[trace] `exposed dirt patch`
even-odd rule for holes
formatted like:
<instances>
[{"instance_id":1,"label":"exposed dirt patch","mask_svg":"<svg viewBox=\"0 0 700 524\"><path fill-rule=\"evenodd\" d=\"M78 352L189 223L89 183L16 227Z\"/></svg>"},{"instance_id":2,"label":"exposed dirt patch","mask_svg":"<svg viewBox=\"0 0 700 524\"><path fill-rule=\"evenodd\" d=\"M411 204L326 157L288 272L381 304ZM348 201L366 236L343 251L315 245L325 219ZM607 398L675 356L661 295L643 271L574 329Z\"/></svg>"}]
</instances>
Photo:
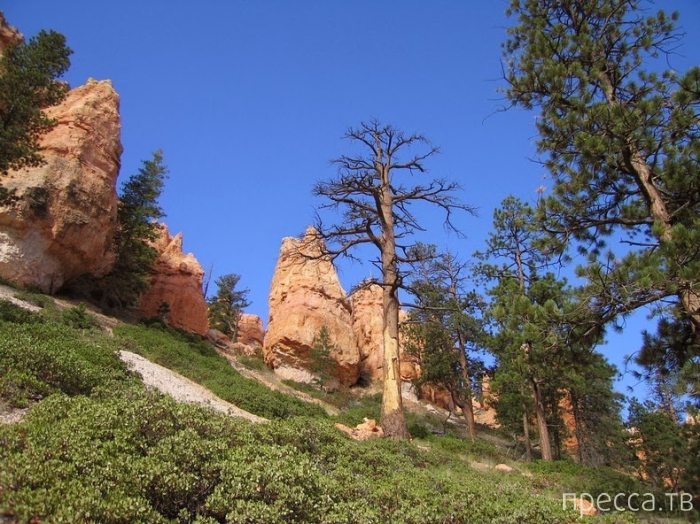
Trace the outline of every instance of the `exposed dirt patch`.
<instances>
[{"instance_id":1,"label":"exposed dirt patch","mask_svg":"<svg viewBox=\"0 0 700 524\"><path fill-rule=\"evenodd\" d=\"M0 402L0 424L11 424L21 422L30 408L29 407L20 409L21 408L12 408L1 401Z\"/></svg>"},{"instance_id":2,"label":"exposed dirt patch","mask_svg":"<svg viewBox=\"0 0 700 524\"><path fill-rule=\"evenodd\" d=\"M32 312L37 312L41 310L41 308L35 305L25 301L15 298L15 294L19 293L17 290L5 285L0 284L0 300L5 300L10 302L16 305Z\"/></svg>"},{"instance_id":3,"label":"exposed dirt patch","mask_svg":"<svg viewBox=\"0 0 700 524\"><path fill-rule=\"evenodd\" d=\"M268 420L241 409L234 405L221 399L202 386L166 368L152 362L136 354L126 351L120 351L120 357L130 368L141 375L146 386L153 387L181 402L202 404L234 417L240 417L253 422L265 422Z\"/></svg>"}]
</instances>

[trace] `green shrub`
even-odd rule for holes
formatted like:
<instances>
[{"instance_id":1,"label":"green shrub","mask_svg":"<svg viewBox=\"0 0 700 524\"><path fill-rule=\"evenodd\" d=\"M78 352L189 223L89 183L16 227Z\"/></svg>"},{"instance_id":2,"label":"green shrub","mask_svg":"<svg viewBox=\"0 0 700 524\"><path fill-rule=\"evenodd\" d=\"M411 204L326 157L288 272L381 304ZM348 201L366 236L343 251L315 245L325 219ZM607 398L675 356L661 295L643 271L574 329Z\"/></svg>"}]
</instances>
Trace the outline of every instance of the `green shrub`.
<instances>
[{"instance_id":1,"label":"green shrub","mask_svg":"<svg viewBox=\"0 0 700 524\"><path fill-rule=\"evenodd\" d=\"M349 523L513 523L538 524L578 522L578 513L561 509L561 498L534 493L527 477L476 473L459 462L446 463L443 456L420 450L409 442L377 439L356 443L335 429L330 422L306 417L255 425L241 419L232 419L199 406L181 404L129 381L115 386L95 388L91 397L54 395L31 410L23 424L0 428L0 486L8 489L0 489L0 505L17 521L123 523L132 522ZM627 522L625 514L613 521ZM613 522L608 516L598 522Z\"/></svg>"},{"instance_id":2,"label":"green shrub","mask_svg":"<svg viewBox=\"0 0 700 524\"><path fill-rule=\"evenodd\" d=\"M345 405L345 410L335 418L337 421L352 427L356 426L364 421L365 418L376 420L378 422L380 418L382 396L381 392L373 395L365 395L354 398L350 403Z\"/></svg>"},{"instance_id":3,"label":"green shrub","mask_svg":"<svg viewBox=\"0 0 700 524\"><path fill-rule=\"evenodd\" d=\"M93 388L112 380L123 380L128 375L125 366L118 357L113 344L104 336L97 334L92 338L88 338L68 327L60 324L31 322L23 323L0 321L0 396L14 406L23 407L31 400L39 399L53 393L62 392L72 395L89 394Z\"/></svg>"},{"instance_id":4,"label":"green shrub","mask_svg":"<svg viewBox=\"0 0 700 524\"><path fill-rule=\"evenodd\" d=\"M55 309L55 303L51 297L43 294L29 291L20 291L14 294L15 298L36 306L42 308Z\"/></svg>"},{"instance_id":5,"label":"green shrub","mask_svg":"<svg viewBox=\"0 0 700 524\"><path fill-rule=\"evenodd\" d=\"M43 317L37 314L31 312L11 302L4 300L0 300L0 319L8 322L25 324L30 323L40 323L44 321Z\"/></svg>"},{"instance_id":6,"label":"green shrub","mask_svg":"<svg viewBox=\"0 0 700 524\"><path fill-rule=\"evenodd\" d=\"M113 340L96 330L75 329L74 324L51 323L0 303L0 396L16 405L38 397L46 397L29 411L24 422L0 427L0 505L2 516L12 522L153 523L384 523L477 523L574 524L579 513L561 508L561 493L623 489L625 476L562 462L532 464L533 478L477 472L453 455L492 452L490 444L465 442L454 437L430 437L436 451L424 451L406 441L375 439L357 443L336 429L319 408L274 392L240 376L213 349L195 337L160 326L122 326ZM260 425L219 414L199 405L179 404L131 379L115 350L125 347L173 367L247 410L278 419ZM381 395L357 398L344 420L356 424L366 416L378 419ZM631 522L631 513L597 518L600 523ZM417 417L411 423L426 429Z\"/></svg>"},{"instance_id":7,"label":"green shrub","mask_svg":"<svg viewBox=\"0 0 700 524\"><path fill-rule=\"evenodd\" d=\"M320 407L269 389L255 381L242 376L210 345L193 335L183 333L158 323L153 323L149 326L121 326L115 329L116 338L125 348L141 355L156 363L173 370L204 386L221 398L247 411L266 418L288 418L298 416L327 417L325 411Z\"/></svg>"},{"instance_id":8,"label":"green shrub","mask_svg":"<svg viewBox=\"0 0 700 524\"><path fill-rule=\"evenodd\" d=\"M411 436L415 439L426 439L430 437L431 433L427 426L415 420L408 423L408 429Z\"/></svg>"},{"instance_id":9,"label":"green shrub","mask_svg":"<svg viewBox=\"0 0 700 524\"><path fill-rule=\"evenodd\" d=\"M608 467L591 467L575 463L570 460L560 460L556 461L536 461L528 465L530 471L534 474L534 481L544 488L576 493L589 493L595 498L602 493L643 493L649 491L649 487L644 487L635 478ZM661 496L660 501L665 497Z\"/></svg>"},{"instance_id":10,"label":"green shrub","mask_svg":"<svg viewBox=\"0 0 700 524\"><path fill-rule=\"evenodd\" d=\"M193 503L179 500L173 486L178 482L188 484L195 475L207 476L198 466L210 463L207 442L219 438L228 420L214 416L208 411L177 404L137 385L126 384L120 387L97 388L93 398L54 395L35 407L28 415L24 425L0 431L0 462L7 465L0 474L0 485L11 485L14 489L0 492L0 507L8 507L24 522L37 515L43 520L74 522L165 522L170 513L168 505ZM191 486L191 497L200 490L202 486ZM184 449L180 444L184 440L192 444ZM218 445L223 448L226 444L223 439ZM168 502L172 492L173 502Z\"/></svg>"},{"instance_id":11,"label":"green shrub","mask_svg":"<svg viewBox=\"0 0 700 524\"><path fill-rule=\"evenodd\" d=\"M4 277L0 276L0 285L4 285L8 287L15 288L16 288L17 284L11 280L8 279Z\"/></svg>"},{"instance_id":12,"label":"green shrub","mask_svg":"<svg viewBox=\"0 0 700 524\"><path fill-rule=\"evenodd\" d=\"M500 461L505 460L504 454L501 451L496 445L482 440L478 440L472 441L467 441L467 452L473 457L487 457L491 459Z\"/></svg>"},{"instance_id":13,"label":"green shrub","mask_svg":"<svg viewBox=\"0 0 700 524\"><path fill-rule=\"evenodd\" d=\"M243 357L238 357L238 362L244 366L250 369L258 371L263 371L267 368L265 364L261 358L251 357L241 356Z\"/></svg>"},{"instance_id":14,"label":"green shrub","mask_svg":"<svg viewBox=\"0 0 700 524\"><path fill-rule=\"evenodd\" d=\"M81 302L79 305L71 308L65 309L62 314L61 321L68 326L78 329L91 329L97 326L95 321L87 312L85 304Z\"/></svg>"}]
</instances>

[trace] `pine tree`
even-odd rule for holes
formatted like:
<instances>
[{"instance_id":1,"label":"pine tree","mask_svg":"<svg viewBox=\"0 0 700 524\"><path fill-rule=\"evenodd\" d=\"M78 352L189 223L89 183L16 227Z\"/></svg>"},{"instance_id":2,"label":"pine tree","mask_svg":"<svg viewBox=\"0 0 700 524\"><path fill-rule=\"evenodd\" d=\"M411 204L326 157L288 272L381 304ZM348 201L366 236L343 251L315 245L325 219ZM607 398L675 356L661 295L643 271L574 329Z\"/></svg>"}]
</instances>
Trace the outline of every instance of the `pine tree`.
<instances>
[{"instance_id":1,"label":"pine tree","mask_svg":"<svg viewBox=\"0 0 700 524\"><path fill-rule=\"evenodd\" d=\"M531 391L540 440L542 459L553 460L547 412L561 394L557 367L563 365L568 347L566 309L570 307L571 292L563 281L547 270L551 263L549 256L538 248L538 241L541 235L533 225L534 209L514 197L508 197L494 213L494 232L490 234L485 252L474 255L483 262L476 267L477 274L486 281L493 284L489 291L492 298L489 316L497 331L490 345L498 360L499 366L509 376L519 376L519 387L510 393L522 396L523 410L527 409L527 391ZM523 415L523 432L527 438L529 431L529 416L526 410ZM503 383L497 370L495 379L492 385L496 388Z\"/></svg>"},{"instance_id":2,"label":"pine tree","mask_svg":"<svg viewBox=\"0 0 700 524\"><path fill-rule=\"evenodd\" d=\"M224 275L216 279L217 291L215 295L209 299L209 319L211 327L220 331L231 338L235 342L237 341L240 318L243 310L251 305L247 298L249 291L248 289L241 290L237 289L241 276L233 273Z\"/></svg>"},{"instance_id":3,"label":"pine tree","mask_svg":"<svg viewBox=\"0 0 700 524\"><path fill-rule=\"evenodd\" d=\"M143 166L122 185L117 217L118 223L113 242L113 250L117 256L112 272L95 284L102 304L109 309L121 311L134 307L140 296L149 286L149 269L157 258L157 252L150 243L157 238L156 221L165 215L158 202L169 169L163 162L163 152L159 150L153 153L152 159L143 161Z\"/></svg>"},{"instance_id":4,"label":"pine tree","mask_svg":"<svg viewBox=\"0 0 700 524\"><path fill-rule=\"evenodd\" d=\"M333 381L334 374L336 367L336 362L332 357L332 352L336 349L327 326L323 325L314 339L310 352L310 360L309 367L310 371L316 375L315 382L325 390L328 386L329 382Z\"/></svg>"},{"instance_id":5,"label":"pine tree","mask_svg":"<svg viewBox=\"0 0 700 524\"><path fill-rule=\"evenodd\" d=\"M372 121L349 131L344 137L358 144L362 152L356 156L343 156L332 161L338 168L338 175L331 179L317 183L313 190L314 195L325 199L319 208L341 212L341 217L336 225L325 226L319 216L316 229L319 238L327 241L328 249L322 256L351 255L352 249L359 245L367 244L376 248L379 256L373 261L382 271L383 309L384 380L380 423L386 435L395 438L409 438L401 395L399 343L399 294L403 278L400 268L411 260L406 254L411 235L422 228L412 212L416 204L425 203L435 205L446 213L445 226L452 227L450 219L455 210L471 210L455 198L454 192L459 189L458 184L441 179L435 179L423 184L414 182L413 178L426 172L425 161L439 151L420 134L408 135L391 126Z\"/></svg>"},{"instance_id":6,"label":"pine tree","mask_svg":"<svg viewBox=\"0 0 700 524\"><path fill-rule=\"evenodd\" d=\"M700 339L695 339L689 322L680 320L676 317L670 318L663 318L659 320L656 333L644 330L642 348L634 357L634 363L638 365L640 370L634 372L636 377L646 380L651 387L654 397L660 408L668 412L670 416L675 417L676 413L683 409L683 400L689 398L694 404L696 409L700 408Z\"/></svg>"},{"instance_id":7,"label":"pine tree","mask_svg":"<svg viewBox=\"0 0 700 524\"><path fill-rule=\"evenodd\" d=\"M562 402L569 402L575 422L575 435L579 444L579 460L590 464L610 463L615 457L608 445L621 440L620 395L614 393L612 380L616 372L594 348L600 341L601 332L594 336L587 334L592 314L586 301L579 296L580 290L570 286L551 271L556 265L536 221L534 208L513 197L508 197L494 213L494 232L489 235L485 252L474 255L482 261L474 271L489 286L489 294L492 298L487 316L496 331L489 344L498 361L492 386L499 397L497 404L499 419L513 429L520 419L528 456L527 444L529 440L531 413L535 414L543 459L550 460L560 456L564 438L569 436L562 419Z\"/></svg>"},{"instance_id":8,"label":"pine tree","mask_svg":"<svg viewBox=\"0 0 700 524\"><path fill-rule=\"evenodd\" d=\"M41 31L26 43L11 43L0 56L0 175L5 173L10 169L41 165L43 161L40 153L39 138L54 126L55 122L47 117L42 110L55 105L62 101L66 93L66 85L56 81L69 69L72 50L66 46L65 36L53 31Z\"/></svg>"},{"instance_id":9,"label":"pine tree","mask_svg":"<svg viewBox=\"0 0 700 524\"><path fill-rule=\"evenodd\" d=\"M472 385L481 379L479 372L483 371L483 362L472 354L483 349L484 331L480 313L483 306L483 299L476 293L465 289L467 264L459 262L451 252L436 254L434 247L417 244L411 251L413 258L421 261L415 271L409 290L415 297L415 303L408 323L401 334L405 350L418 358L421 368L421 375L417 381L417 385L428 384L447 389L455 405L463 411L471 439L476 439L476 427L473 408L474 389Z\"/></svg>"},{"instance_id":10,"label":"pine tree","mask_svg":"<svg viewBox=\"0 0 700 524\"><path fill-rule=\"evenodd\" d=\"M644 0L511 0L509 14L517 19L505 44L507 97L513 105L538 110L538 149L553 180L553 193L542 200L539 212L541 227L549 232L549 246L563 252L571 243L590 258L580 274L589 280L585 292L597 318L592 331L646 306L653 305L662 322L659 327L662 334L689 332L682 342L697 346L700 339L700 203L700 130L697 116L700 111L700 66L679 74L657 58L668 58L681 37L674 27L678 14L650 13ZM675 336L647 346L664 352L669 348L686 353ZM620 244L613 252L607 244L612 240Z\"/></svg>"},{"instance_id":11,"label":"pine tree","mask_svg":"<svg viewBox=\"0 0 700 524\"><path fill-rule=\"evenodd\" d=\"M613 381L617 373L616 368L607 362L601 354L584 347L572 349L571 360L564 374L564 383L566 387L566 396L574 421L573 435L577 443L577 458L579 462L593 466L620 464L624 445L628 437L624 432L623 423L620 414L624 396L614 391Z\"/></svg>"},{"instance_id":12,"label":"pine tree","mask_svg":"<svg viewBox=\"0 0 700 524\"><path fill-rule=\"evenodd\" d=\"M636 399L632 399L628 424L634 438L629 442L639 459L638 465L640 477L647 479L658 491L692 493L695 497L695 505L700 501L698 494L700 487L700 480L697 454L700 449L700 425L691 423L681 424L678 420L671 417L667 411L659 410L650 402L640 404Z\"/></svg>"}]
</instances>

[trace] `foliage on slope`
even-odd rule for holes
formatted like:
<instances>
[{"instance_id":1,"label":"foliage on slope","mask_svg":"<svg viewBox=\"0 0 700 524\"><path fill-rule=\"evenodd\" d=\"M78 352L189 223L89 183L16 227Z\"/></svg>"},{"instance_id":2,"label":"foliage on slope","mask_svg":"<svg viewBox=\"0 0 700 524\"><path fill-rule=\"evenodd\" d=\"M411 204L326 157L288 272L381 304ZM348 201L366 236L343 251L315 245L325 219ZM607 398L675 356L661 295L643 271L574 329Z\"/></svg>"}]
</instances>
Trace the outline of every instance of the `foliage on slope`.
<instances>
[{"instance_id":1,"label":"foliage on slope","mask_svg":"<svg viewBox=\"0 0 700 524\"><path fill-rule=\"evenodd\" d=\"M128 375L125 365L120 361L115 351L115 344L102 334L85 329L87 318L80 307L65 310L60 322L47 321L46 317L30 313L8 302L0 301L0 399L12 406L22 407L32 400L37 400L51 394L60 392L71 395L88 394L96 387L112 381L125 381Z\"/></svg>"},{"instance_id":2,"label":"foliage on slope","mask_svg":"<svg viewBox=\"0 0 700 524\"><path fill-rule=\"evenodd\" d=\"M258 425L216 414L197 406L179 404L156 393L131 385L118 388L97 388L90 397L51 396L33 409L23 424L0 429L0 507L7 508L21 520L117 523L134 522L254 522L258 523L297 522L339 523L406 522L512 522L539 523L576 521L578 514L561 510L561 502L533 491L526 478L513 475L477 473L445 454L422 451L410 443L385 440L359 443L349 440L327 422L317 419L299 418Z\"/></svg>"},{"instance_id":3,"label":"foliage on slope","mask_svg":"<svg viewBox=\"0 0 700 524\"><path fill-rule=\"evenodd\" d=\"M474 450L461 448L457 439L433 440L433 450L422 449L410 443L388 440L355 442L336 430L326 416L284 418L258 425L219 414L200 406L180 404L139 384L116 356L116 350L126 347L198 374L210 365L214 377L200 377L217 383L216 366L231 369L226 362L216 360L208 347L164 327L120 327L114 340L84 325L80 311L73 311L64 322L46 321L3 304L0 308L0 363L4 376L22 376L21 389L3 390L4 400L45 397L31 409L23 423L0 427L0 516L23 522L83 522L120 523L134 522L359 523L387 522L408 523L445 522L470 523L564 523L578 521L578 512L563 510L557 487L519 475L474 471L461 456ZM603 517L600 522L626 522L630 514ZM228 389L253 387L242 382L229 382Z\"/></svg>"},{"instance_id":4,"label":"foliage on slope","mask_svg":"<svg viewBox=\"0 0 700 524\"><path fill-rule=\"evenodd\" d=\"M124 348L139 354L204 386L221 398L247 411L266 418L286 418L298 416L325 417L325 411L315 404L309 404L276 391L272 391L255 381L243 377L229 365L225 358L219 355L214 348L195 336L191 336L158 323L154 323L149 326L122 325L115 330L116 339Z\"/></svg>"}]
</instances>

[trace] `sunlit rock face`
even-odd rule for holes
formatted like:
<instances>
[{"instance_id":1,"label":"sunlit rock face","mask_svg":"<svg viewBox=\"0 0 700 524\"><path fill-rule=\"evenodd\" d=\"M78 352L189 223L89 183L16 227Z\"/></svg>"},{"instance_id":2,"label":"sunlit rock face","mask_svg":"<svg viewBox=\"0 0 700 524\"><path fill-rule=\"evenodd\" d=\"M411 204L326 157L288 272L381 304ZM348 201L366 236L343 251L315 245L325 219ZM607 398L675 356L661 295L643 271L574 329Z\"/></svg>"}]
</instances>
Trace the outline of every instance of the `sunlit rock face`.
<instances>
[{"instance_id":1,"label":"sunlit rock face","mask_svg":"<svg viewBox=\"0 0 700 524\"><path fill-rule=\"evenodd\" d=\"M264 361L282 376L296 380L307 381L313 379L311 355L311 349L322 328L326 327L333 349L329 355L335 363L334 377L343 385L354 385L359 377L360 357L353 328L350 302L340 283L334 266L328 258L319 257L324 246L313 228L309 228L302 239L290 238L283 239L277 264L272 281L269 299L269 321L264 343Z\"/></svg>"},{"instance_id":2,"label":"sunlit rock face","mask_svg":"<svg viewBox=\"0 0 700 524\"><path fill-rule=\"evenodd\" d=\"M377 284L362 285L351 295L352 313L352 326L357 340L359 353L361 358L360 371L364 383L380 383L383 379L383 370L382 366L383 356L383 323L382 288Z\"/></svg>"},{"instance_id":3,"label":"sunlit rock face","mask_svg":"<svg viewBox=\"0 0 700 524\"><path fill-rule=\"evenodd\" d=\"M18 30L18 29L8 24L2 12L0 12L0 57L3 54L5 49L11 44L15 43L20 43L24 41L23 35Z\"/></svg>"},{"instance_id":4,"label":"sunlit rock face","mask_svg":"<svg viewBox=\"0 0 700 524\"><path fill-rule=\"evenodd\" d=\"M239 321L237 341L243 344L263 347L265 332L262 319L259 316L251 314L243 313Z\"/></svg>"},{"instance_id":5,"label":"sunlit rock face","mask_svg":"<svg viewBox=\"0 0 700 524\"><path fill-rule=\"evenodd\" d=\"M352 311L352 325L356 336L361 357L361 375L365 383L381 384L383 380L383 353L384 349L383 336L383 305L382 288L379 284L366 282L359 285L356 291L351 295ZM399 349L401 358L400 367L401 379L405 382L416 380L420 375L420 368L416 360L404 352L404 348L400 341ZM408 319L408 313L404 310L399 310L399 322L404 324Z\"/></svg>"},{"instance_id":6,"label":"sunlit rock face","mask_svg":"<svg viewBox=\"0 0 700 524\"><path fill-rule=\"evenodd\" d=\"M91 79L84 85L70 90L62 103L46 111L49 117L56 120L57 125L40 140L45 165L13 171L2 177L2 186L15 191L19 199L14 205L0 207L0 276L25 286L31 286L49 294L58 290L65 281L83 274L102 276L111 270L114 258L109 252L116 224L117 201L116 182L119 173L122 148L120 139L121 123L119 112L119 98L110 81L98 81Z\"/></svg>"},{"instance_id":7,"label":"sunlit rock face","mask_svg":"<svg viewBox=\"0 0 700 524\"><path fill-rule=\"evenodd\" d=\"M192 253L184 254L182 250L183 244L182 232L172 237L165 224L158 224L159 237L154 241L153 246L159 254L155 262L150 269L151 273L150 287L140 298L138 310L141 316L145 318L161 317L161 306L167 304L166 322L171 326L204 335L208 329L208 310L202 287L204 270Z\"/></svg>"}]
</instances>

